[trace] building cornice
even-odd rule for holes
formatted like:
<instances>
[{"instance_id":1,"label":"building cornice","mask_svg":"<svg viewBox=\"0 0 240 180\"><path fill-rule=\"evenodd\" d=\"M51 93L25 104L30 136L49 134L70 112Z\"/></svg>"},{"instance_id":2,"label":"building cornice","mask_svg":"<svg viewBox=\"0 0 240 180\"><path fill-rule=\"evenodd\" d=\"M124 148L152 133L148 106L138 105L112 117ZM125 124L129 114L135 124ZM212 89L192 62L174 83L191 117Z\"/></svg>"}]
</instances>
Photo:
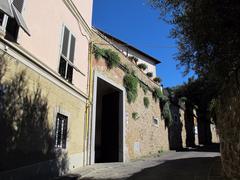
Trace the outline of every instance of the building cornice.
<instances>
[{"instance_id":1,"label":"building cornice","mask_svg":"<svg viewBox=\"0 0 240 180\"><path fill-rule=\"evenodd\" d=\"M72 1L73 0L63 0L63 1L68 8L74 16L80 23L83 27L86 32L87 32L90 37L92 36L92 31L88 24L87 23L82 16L78 9Z\"/></svg>"}]
</instances>

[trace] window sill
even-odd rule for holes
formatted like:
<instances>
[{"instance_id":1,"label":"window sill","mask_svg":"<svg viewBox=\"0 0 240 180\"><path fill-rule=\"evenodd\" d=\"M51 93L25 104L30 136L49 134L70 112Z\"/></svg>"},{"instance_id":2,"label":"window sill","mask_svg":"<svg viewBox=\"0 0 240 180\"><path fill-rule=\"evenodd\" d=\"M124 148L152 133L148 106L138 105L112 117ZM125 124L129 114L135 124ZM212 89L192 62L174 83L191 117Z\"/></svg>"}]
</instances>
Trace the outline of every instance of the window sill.
<instances>
[{"instance_id":1,"label":"window sill","mask_svg":"<svg viewBox=\"0 0 240 180\"><path fill-rule=\"evenodd\" d=\"M0 26L0 37L5 37L6 33L4 29Z\"/></svg>"},{"instance_id":2,"label":"window sill","mask_svg":"<svg viewBox=\"0 0 240 180\"><path fill-rule=\"evenodd\" d=\"M62 77L60 73L58 73L59 77L67 83L74 86L73 82L68 81L66 78Z\"/></svg>"}]
</instances>

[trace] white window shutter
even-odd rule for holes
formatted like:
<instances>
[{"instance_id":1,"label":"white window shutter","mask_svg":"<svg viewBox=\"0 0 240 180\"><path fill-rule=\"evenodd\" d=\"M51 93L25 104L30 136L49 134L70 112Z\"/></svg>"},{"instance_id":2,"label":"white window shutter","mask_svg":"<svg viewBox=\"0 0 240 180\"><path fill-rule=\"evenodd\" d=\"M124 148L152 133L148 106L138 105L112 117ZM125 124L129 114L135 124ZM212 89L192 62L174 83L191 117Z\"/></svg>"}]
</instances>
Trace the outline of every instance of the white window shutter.
<instances>
[{"instance_id":1,"label":"white window shutter","mask_svg":"<svg viewBox=\"0 0 240 180\"><path fill-rule=\"evenodd\" d=\"M22 12L24 1L25 0L14 0L13 3L13 5L17 8L19 12Z\"/></svg>"},{"instance_id":2,"label":"white window shutter","mask_svg":"<svg viewBox=\"0 0 240 180\"><path fill-rule=\"evenodd\" d=\"M22 15L14 5L13 4L11 5L14 16L19 26L30 36L29 30L24 20Z\"/></svg>"},{"instance_id":3,"label":"white window shutter","mask_svg":"<svg viewBox=\"0 0 240 180\"><path fill-rule=\"evenodd\" d=\"M69 60L73 63L74 59L75 49L75 44L76 40L74 36L72 35L71 37L70 50Z\"/></svg>"},{"instance_id":4,"label":"white window shutter","mask_svg":"<svg viewBox=\"0 0 240 180\"><path fill-rule=\"evenodd\" d=\"M69 28L64 27L63 41L62 44L62 54L67 58L68 58L68 54L69 44L69 40L70 36L69 38L70 32L68 29Z\"/></svg>"},{"instance_id":5,"label":"white window shutter","mask_svg":"<svg viewBox=\"0 0 240 180\"><path fill-rule=\"evenodd\" d=\"M14 16L11 6L11 1L9 0L0 0L0 11L1 11L11 17L15 17Z\"/></svg>"}]
</instances>

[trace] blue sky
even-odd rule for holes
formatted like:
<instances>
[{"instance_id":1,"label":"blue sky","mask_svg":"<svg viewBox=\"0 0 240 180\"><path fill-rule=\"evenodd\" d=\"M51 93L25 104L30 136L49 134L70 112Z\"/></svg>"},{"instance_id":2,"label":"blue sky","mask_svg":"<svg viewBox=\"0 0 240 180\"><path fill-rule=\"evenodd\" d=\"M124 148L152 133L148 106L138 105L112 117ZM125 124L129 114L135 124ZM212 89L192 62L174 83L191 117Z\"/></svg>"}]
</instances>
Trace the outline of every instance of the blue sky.
<instances>
[{"instance_id":1,"label":"blue sky","mask_svg":"<svg viewBox=\"0 0 240 180\"><path fill-rule=\"evenodd\" d=\"M175 40L169 38L169 32L172 27L167 24L159 19L159 13L157 10L153 9L147 4L147 0L94 0L93 15L93 25L114 36L155 57L163 62L157 66L157 74L163 81L164 87L169 87L181 84L185 81L187 81L188 77L182 77L182 70L177 70L176 67L177 63L174 58L177 52Z\"/></svg>"}]
</instances>

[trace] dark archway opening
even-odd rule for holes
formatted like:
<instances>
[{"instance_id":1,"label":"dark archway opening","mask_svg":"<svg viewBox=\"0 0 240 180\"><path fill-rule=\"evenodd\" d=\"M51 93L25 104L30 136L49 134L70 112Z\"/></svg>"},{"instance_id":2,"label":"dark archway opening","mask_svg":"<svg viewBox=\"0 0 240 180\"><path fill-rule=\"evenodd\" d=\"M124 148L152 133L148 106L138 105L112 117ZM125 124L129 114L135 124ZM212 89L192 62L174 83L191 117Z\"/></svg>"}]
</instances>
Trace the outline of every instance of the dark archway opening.
<instances>
[{"instance_id":1,"label":"dark archway opening","mask_svg":"<svg viewBox=\"0 0 240 180\"><path fill-rule=\"evenodd\" d=\"M97 84L97 91L96 114L96 121L95 144L95 163L118 162L123 161L123 107L123 96L121 91L112 85L103 80L98 77Z\"/></svg>"}]
</instances>

